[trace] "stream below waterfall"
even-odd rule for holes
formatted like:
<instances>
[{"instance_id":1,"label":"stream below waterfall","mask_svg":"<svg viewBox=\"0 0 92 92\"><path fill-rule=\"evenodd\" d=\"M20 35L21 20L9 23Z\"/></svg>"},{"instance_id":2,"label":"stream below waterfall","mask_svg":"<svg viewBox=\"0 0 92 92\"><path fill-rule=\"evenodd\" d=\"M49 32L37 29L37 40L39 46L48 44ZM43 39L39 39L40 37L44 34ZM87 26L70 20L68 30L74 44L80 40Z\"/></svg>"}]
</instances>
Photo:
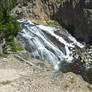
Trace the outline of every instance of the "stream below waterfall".
<instances>
[{"instance_id":1,"label":"stream below waterfall","mask_svg":"<svg viewBox=\"0 0 92 92\"><path fill-rule=\"evenodd\" d=\"M53 64L54 68L56 71L61 70L64 72L69 72L69 71L73 72L72 71L78 74L81 74L84 78L85 80L89 78L87 76L87 78L85 77L87 73L83 73L86 71L87 71L85 67L87 66L87 65L86 65L81 62L80 61L79 50L84 48L84 45L76 40L67 30L63 29L60 27L53 27L41 25L38 25L33 23L29 20L25 19L21 19L17 21L20 23L21 27L21 29L18 35L18 38L22 41L23 45L25 48L25 49L29 51L30 55L30 57L39 59L44 61L45 60L51 62ZM88 67L90 66L87 67L87 69L89 69ZM89 81L88 79L87 81ZM92 67L91 68L92 70Z\"/></svg>"}]
</instances>

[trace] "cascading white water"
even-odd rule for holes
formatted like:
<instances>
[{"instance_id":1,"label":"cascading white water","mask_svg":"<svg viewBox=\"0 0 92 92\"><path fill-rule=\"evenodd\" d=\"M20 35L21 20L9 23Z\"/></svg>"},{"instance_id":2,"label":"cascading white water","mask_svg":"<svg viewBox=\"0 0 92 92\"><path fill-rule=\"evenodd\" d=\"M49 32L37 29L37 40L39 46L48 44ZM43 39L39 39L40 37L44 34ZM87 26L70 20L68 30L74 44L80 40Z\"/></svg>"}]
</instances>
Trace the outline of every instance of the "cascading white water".
<instances>
[{"instance_id":1,"label":"cascading white water","mask_svg":"<svg viewBox=\"0 0 92 92\"><path fill-rule=\"evenodd\" d=\"M53 63L54 67L55 70L59 70L61 66L60 66L62 62L67 61L65 62L69 62L71 63L73 59L74 54L75 46L77 46L81 48L84 46L81 43L77 42L77 40L73 37L66 31L66 33L59 28L46 26L41 25L37 25L31 22L30 20L21 19L17 21L21 24L21 32L20 30L18 37L19 35L20 40L22 41L25 48L30 52L30 56L34 58L38 58L42 60L52 61L51 62ZM52 41L47 37L45 33L48 33L50 36L55 38L55 40L59 40L57 41L61 43L65 46L62 48L66 51L65 52L64 54L63 52L60 48L59 49L57 45L52 42L54 41ZM55 33L59 31L63 36L64 36L71 41L69 42L66 40L61 36ZM76 59L78 57L77 53L76 55Z\"/></svg>"}]
</instances>

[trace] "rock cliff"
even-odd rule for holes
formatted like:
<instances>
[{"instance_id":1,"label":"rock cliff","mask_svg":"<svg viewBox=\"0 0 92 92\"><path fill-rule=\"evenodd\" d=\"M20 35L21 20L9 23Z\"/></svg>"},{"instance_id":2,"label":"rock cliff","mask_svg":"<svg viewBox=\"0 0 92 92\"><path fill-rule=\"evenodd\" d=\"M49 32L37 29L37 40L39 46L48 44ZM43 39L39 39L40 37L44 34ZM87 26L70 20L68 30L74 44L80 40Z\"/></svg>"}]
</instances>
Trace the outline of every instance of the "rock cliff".
<instances>
[{"instance_id":1,"label":"rock cliff","mask_svg":"<svg viewBox=\"0 0 92 92\"><path fill-rule=\"evenodd\" d=\"M18 5L11 11L13 15L14 14L18 15L19 18L26 17L24 18L29 18L30 19L34 21L32 22L41 23L39 24L44 23L50 19L57 11L60 5L61 0L32 0L25 5L18 4Z\"/></svg>"},{"instance_id":2,"label":"rock cliff","mask_svg":"<svg viewBox=\"0 0 92 92\"><path fill-rule=\"evenodd\" d=\"M23 5L17 4L19 5L15 7L12 11L13 14L17 14L19 17L20 18L25 17L30 19L37 23L44 24L42 23L47 24L45 23L51 19L54 19L58 21L59 21L59 23L66 25L67 29L79 40L81 41L85 41L87 43L92 43L92 25L91 27L92 23L92 1L90 0L33 0L31 1L25 5Z\"/></svg>"},{"instance_id":3,"label":"rock cliff","mask_svg":"<svg viewBox=\"0 0 92 92\"><path fill-rule=\"evenodd\" d=\"M74 36L75 34L75 37L81 41L84 41L88 43L92 43L92 25L91 27L92 23L92 1L90 0L63 0L62 4L61 4L57 13L55 16L59 21L59 22L62 21L73 34Z\"/></svg>"}]
</instances>

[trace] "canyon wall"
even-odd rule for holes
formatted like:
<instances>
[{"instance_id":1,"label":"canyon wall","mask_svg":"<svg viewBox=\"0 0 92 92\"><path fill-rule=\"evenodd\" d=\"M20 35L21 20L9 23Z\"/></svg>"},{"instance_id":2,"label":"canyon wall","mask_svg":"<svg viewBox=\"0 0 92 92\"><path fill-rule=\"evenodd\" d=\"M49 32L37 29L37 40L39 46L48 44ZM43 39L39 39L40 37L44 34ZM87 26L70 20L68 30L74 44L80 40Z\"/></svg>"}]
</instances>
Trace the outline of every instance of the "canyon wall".
<instances>
[{"instance_id":1,"label":"canyon wall","mask_svg":"<svg viewBox=\"0 0 92 92\"><path fill-rule=\"evenodd\" d=\"M59 8L59 9L56 15L55 15L58 20L63 22L72 33L78 40L87 42L88 43L92 43L92 1L90 0L65 0L65 1L63 0L63 1L60 7Z\"/></svg>"},{"instance_id":2,"label":"canyon wall","mask_svg":"<svg viewBox=\"0 0 92 92\"><path fill-rule=\"evenodd\" d=\"M16 14L20 17L18 18L22 18L22 17L31 19L32 21L36 23L41 24L45 23L52 19L56 20L60 23L64 25L65 25L65 26L72 34L73 35L80 41L84 41L84 42L92 44L92 1L90 0L31 0L31 1L24 5L22 5L18 4L12 11L12 14Z\"/></svg>"}]
</instances>

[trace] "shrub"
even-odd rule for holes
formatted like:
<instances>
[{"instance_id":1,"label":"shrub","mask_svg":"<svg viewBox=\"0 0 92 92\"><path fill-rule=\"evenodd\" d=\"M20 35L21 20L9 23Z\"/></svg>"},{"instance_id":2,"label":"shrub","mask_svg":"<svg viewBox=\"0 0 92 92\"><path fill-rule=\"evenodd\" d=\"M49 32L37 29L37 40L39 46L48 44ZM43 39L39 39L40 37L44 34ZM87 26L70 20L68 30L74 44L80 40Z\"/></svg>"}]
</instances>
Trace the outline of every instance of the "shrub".
<instances>
[{"instance_id":1,"label":"shrub","mask_svg":"<svg viewBox=\"0 0 92 92\"><path fill-rule=\"evenodd\" d=\"M54 22L48 22L46 23L50 26L62 26L56 21L52 21Z\"/></svg>"}]
</instances>

